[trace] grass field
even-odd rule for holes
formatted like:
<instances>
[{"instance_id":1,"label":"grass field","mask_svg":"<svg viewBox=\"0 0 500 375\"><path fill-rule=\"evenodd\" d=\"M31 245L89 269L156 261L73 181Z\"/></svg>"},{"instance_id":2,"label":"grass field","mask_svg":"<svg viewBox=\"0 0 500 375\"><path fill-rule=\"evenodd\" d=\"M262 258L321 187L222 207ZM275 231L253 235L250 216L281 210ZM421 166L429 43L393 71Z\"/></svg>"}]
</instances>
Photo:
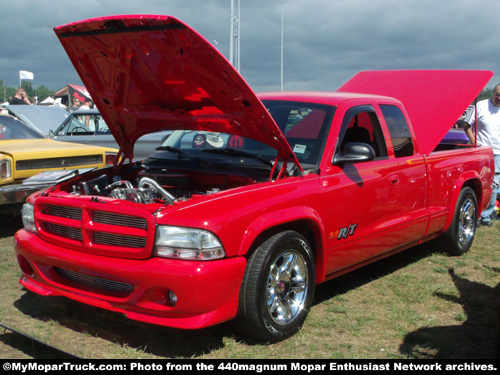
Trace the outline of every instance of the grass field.
<instances>
[{"instance_id":1,"label":"grass field","mask_svg":"<svg viewBox=\"0 0 500 375\"><path fill-rule=\"evenodd\" d=\"M313 306L302 330L295 336L282 342L268 345L250 342L235 334L232 325L228 323L202 330L185 331L150 325L129 320L120 314L113 313L58 297L41 297L22 288L18 281L20 274L14 256L13 233L21 226L16 220L3 224L0 230L0 322L79 357L90 358L119 358L134 359L157 358L239 359L251 358L266 359L346 359L365 358L376 359L429 358L490 359L498 356L498 342L500 302L500 220L491 228L479 227L472 250L462 257L448 257L432 244L414 248L318 286ZM52 354L34 353L32 343L9 331L0 331L0 358L47 358Z\"/></svg>"}]
</instances>

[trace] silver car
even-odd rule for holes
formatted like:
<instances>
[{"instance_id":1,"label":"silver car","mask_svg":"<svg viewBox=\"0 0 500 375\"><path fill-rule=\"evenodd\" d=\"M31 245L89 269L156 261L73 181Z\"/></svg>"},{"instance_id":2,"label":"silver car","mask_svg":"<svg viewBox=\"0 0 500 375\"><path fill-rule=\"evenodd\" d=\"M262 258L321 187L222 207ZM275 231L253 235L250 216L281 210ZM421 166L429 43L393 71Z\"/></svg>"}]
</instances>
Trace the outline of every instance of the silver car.
<instances>
[{"instance_id":1,"label":"silver car","mask_svg":"<svg viewBox=\"0 0 500 375\"><path fill-rule=\"evenodd\" d=\"M58 107L38 105L4 105L0 109L4 112L16 117L27 125L46 137L60 124L70 115L66 110Z\"/></svg>"},{"instance_id":2,"label":"silver car","mask_svg":"<svg viewBox=\"0 0 500 375\"><path fill-rule=\"evenodd\" d=\"M98 146L119 148L107 125L97 110L91 109L89 110L81 110L72 112L68 117L53 133L53 139L61 141L89 144ZM134 161L142 160L155 151L155 150L173 132L169 131L161 131L142 136L136 143L134 149Z\"/></svg>"}]
</instances>

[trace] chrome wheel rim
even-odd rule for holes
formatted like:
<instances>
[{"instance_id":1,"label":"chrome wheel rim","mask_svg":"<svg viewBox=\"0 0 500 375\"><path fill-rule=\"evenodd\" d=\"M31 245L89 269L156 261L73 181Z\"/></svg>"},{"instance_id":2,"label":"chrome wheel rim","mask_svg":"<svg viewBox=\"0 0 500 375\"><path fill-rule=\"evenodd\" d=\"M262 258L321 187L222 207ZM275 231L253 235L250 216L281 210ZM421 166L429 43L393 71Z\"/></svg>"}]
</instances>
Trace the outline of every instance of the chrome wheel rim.
<instances>
[{"instance_id":1,"label":"chrome wheel rim","mask_svg":"<svg viewBox=\"0 0 500 375\"><path fill-rule=\"evenodd\" d=\"M286 250L277 257L269 269L267 280L266 295L266 302L267 310L273 322L279 325L284 325L289 324L295 320L304 307L304 303L308 292L308 272L305 260L302 255L294 250Z\"/></svg>"},{"instance_id":2,"label":"chrome wheel rim","mask_svg":"<svg viewBox=\"0 0 500 375\"><path fill-rule=\"evenodd\" d=\"M459 243L463 246L467 245L473 238L475 233L476 221L476 211L474 203L471 198L467 198L461 207L460 212L458 224L458 239Z\"/></svg>"}]
</instances>

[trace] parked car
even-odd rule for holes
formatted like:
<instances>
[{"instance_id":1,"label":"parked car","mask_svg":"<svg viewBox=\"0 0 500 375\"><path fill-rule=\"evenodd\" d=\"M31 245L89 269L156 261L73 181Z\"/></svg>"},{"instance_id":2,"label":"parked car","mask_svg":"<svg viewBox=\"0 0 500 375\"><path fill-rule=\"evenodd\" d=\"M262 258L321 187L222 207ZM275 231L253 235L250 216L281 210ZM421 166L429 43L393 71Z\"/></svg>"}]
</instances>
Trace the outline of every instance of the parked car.
<instances>
[{"instance_id":1,"label":"parked car","mask_svg":"<svg viewBox=\"0 0 500 375\"><path fill-rule=\"evenodd\" d=\"M455 145L461 145L459 144L465 145L470 143L469 139L465 133L463 129L451 128L445 136L440 143L442 144Z\"/></svg>"},{"instance_id":2,"label":"parked car","mask_svg":"<svg viewBox=\"0 0 500 375\"><path fill-rule=\"evenodd\" d=\"M45 296L64 296L86 304L122 313L134 320L184 329L203 328L236 318L238 328L262 341L279 341L297 333L312 308L315 285L426 241L439 238L441 248L454 256L467 252L473 243L478 215L490 199L494 168L492 148L455 145L452 151L434 149L459 116L494 74L487 71L391 71L359 73L336 92L281 92L256 95L238 73L211 44L186 25L170 16L130 16L101 17L55 28L72 62L114 133L124 155L130 159L135 140L142 134L163 129L176 130L156 153L140 164L127 164L87 173L30 196L23 208L24 227L15 235L17 259L23 274L19 281L25 288ZM446 95L447 111L443 111L441 99Z\"/></svg>"},{"instance_id":3,"label":"parked car","mask_svg":"<svg viewBox=\"0 0 500 375\"><path fill-rule=\"evenodd\" d=\"M23 203L28 195L36 191L49 186L59 178L45 174L44 179L33 180L33 176L43 172L64 170L68 173L82 169L89 169L100 168L113 163L118 153L117 149L83 145L77 145L65 142L56 141L45 137L16 118L9 115L0 115L0 212L16 213L17 205ZM26 181L31 177L31 181Z\"/></svg>"},{"instance_id":4,"label":"parked car","mask_svg":"<svg viewBox=\"0 0 500 375\"><path fill-rule=\"evenodd\" d=\"M72 112L53 132L53 139L68 142L74 142L106 147L113 147L117 149L118 145L110 129L96 108L89 110L81 110ZM162 141L166 139L171 132L169 131L161 131L142 136L135 145L134 150L134 160L142 160L155 151L155 148L161 145Z\"/></svg>"},{"instance_id":5,"label":"parked car","mask_svg":"<svg viewBox=\"0 0 500 375\"><path fill-rule=\"evenodd\" d=\"M16 117L30 127L45 136L49 136L69 115L67 111L59 107L38 105L6 105L1 107L1 109L11 115Z\"/></svg>"}]
</instances>

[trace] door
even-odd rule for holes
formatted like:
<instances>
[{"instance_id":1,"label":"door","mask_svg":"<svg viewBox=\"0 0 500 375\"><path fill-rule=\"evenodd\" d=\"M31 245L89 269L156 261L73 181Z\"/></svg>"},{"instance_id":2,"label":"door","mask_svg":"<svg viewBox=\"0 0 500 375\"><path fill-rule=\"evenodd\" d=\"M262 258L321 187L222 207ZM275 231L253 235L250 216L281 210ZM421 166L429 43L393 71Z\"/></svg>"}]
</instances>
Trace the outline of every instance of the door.
<instances>
[{"instance_id":1,"label":"door","mask_svg":"<svg viewBox=\"0 0 500 375\"><path fill-rule=\"evenodd\" d=\"M346 113L343 119L336 148L335 155L343 151L348 142L360 142L371 147L376 157L368 161L337 165L321 174L321 180L325 200L325 227L327 231L327 249L326 270L327 274L360 262L402 245L405 240L400 231L403 225L403 212L401 203L403 196L399 164L393 156L389 157L386 143L377 114L371 105L352 107Z\"/></svg>"},{"instance_id":2,"label":"door","mask_svg":"<svg viewBox=\"0 0 500 375\"><path fill-rule=\"evenodd\" d=\"M424 236L427 226L429 217L427 183L428 179L426 166L423 157L415 149L413 142L413 136L405 116L398 106L392 105L380 105L384 120L389 131L395 158L398 164L399 170L398 182L402 193L400 202L401 208L402 223L401 234L404 243L409 243L420 240Z\"/></svg>"}]
</instances>

